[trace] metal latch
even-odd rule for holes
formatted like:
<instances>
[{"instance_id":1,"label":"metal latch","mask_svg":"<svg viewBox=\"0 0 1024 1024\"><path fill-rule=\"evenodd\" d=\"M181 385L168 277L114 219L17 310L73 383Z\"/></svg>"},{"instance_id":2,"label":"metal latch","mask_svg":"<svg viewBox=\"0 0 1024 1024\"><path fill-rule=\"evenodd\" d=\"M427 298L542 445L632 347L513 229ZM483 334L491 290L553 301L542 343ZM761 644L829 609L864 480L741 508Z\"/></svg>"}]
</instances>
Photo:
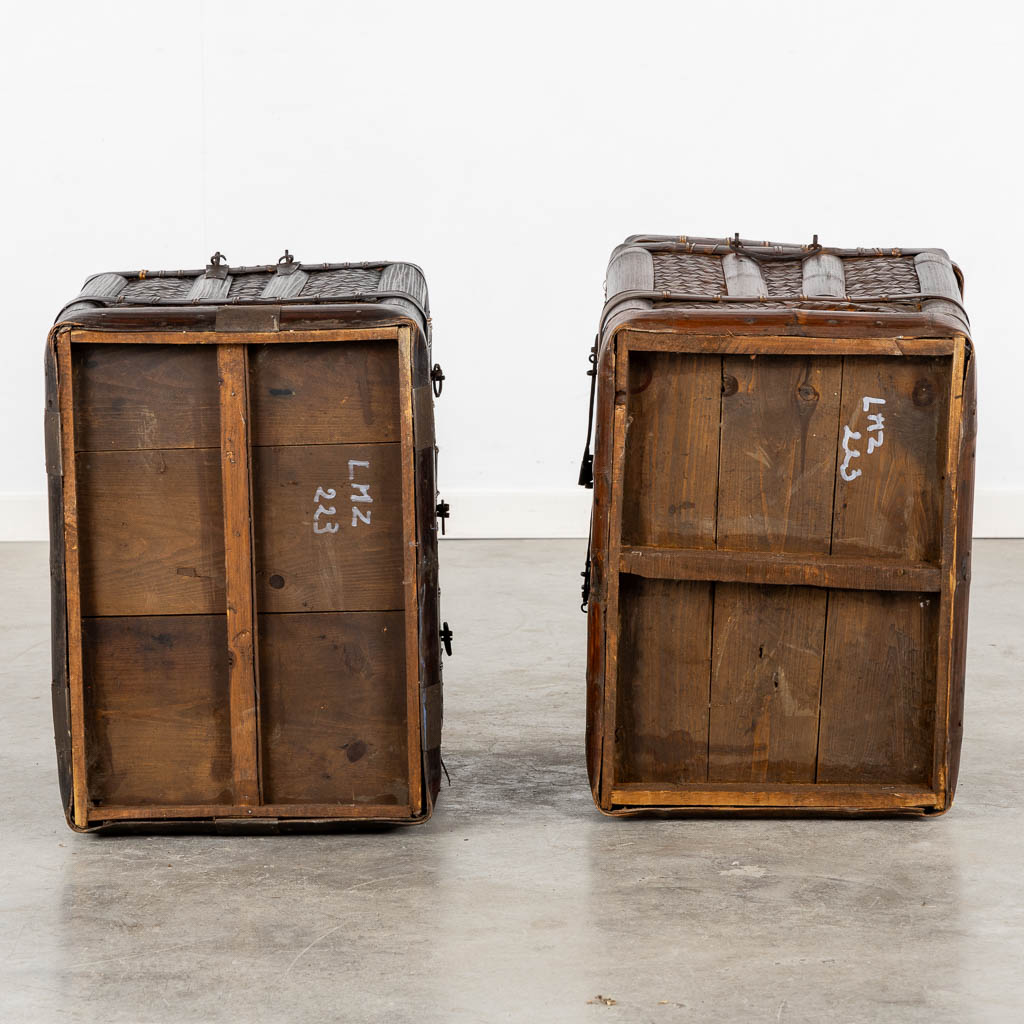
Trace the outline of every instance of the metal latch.
<instances>
[{"instance_id":1,"label":"metal latch","mask_svg":"<svg viewBox=\"0 0 1024 1024\"><path fill-rule=\"evenodd\" d=\"M205 277L208 279L225 279L229 268L222 253L218 251L212 255L210 262L206 268Z\"/></svg>"},{"instance_id":2,"label":"metal latch","mask_svg":"<svg viewBox=\"0 0 1024 1024\"><path fill-rule=\"evenodd\" d=\"M581 611L586 613L588 609L591 583L591 560L588 541L588 553L585 565L585 569L580 574L583 580L581 588L582 603L581 604Z\"/></svg>"},{"instance_id":3,"label":"metal latch","mask_svg":"<svg viewBox=\"0 0 1024 1024\"><path fill-rule=\"evenodd\" d=\"M436 506L436 517L441 520L441 529L442 535L446 535L446 522L450 517L450 505L442 499Z\"/></svg>"},{"instance_id":4,"label":"metal latch","mask_svg":"<svg viewBox=\"0 0 1024 1024\"><path fill-rule=\"evenodd\" d=\"M292 274L298 270L300 266L295 260L294 255L286 249L283 255L277 261L276 273L281 276L287 276Z\"/></svg>"},{"instance_id":5,"label":"metal latch","mask_svg":"<svg viewBox=\"0 0 1024 1024\"><path fill-rule=\"evenodd\" d=\"M579 486L589 489L593 489L593 456L590 449L593 430L593 422L596 385L598 344L600 338L596 337L589 355L590 368L586 374L591 378L590 395L588 409L588 424L585 448L581 461L578 482Z\"/></svg>"},{"instance_id":6,"label":"metal latch","mask_svg":"<svg viewBox=\"0 0 1024 1024\"><path fill-rule=\"evenodd\" d=\"M435 397L439 398L443 389L443 383L446 378L439 363L435 363L430 372L430 377Z\"/></svg>"},{"instance_id":7,"label":"metal latch","mask_svg":"<svg viewBox=\"0 0 1024 1024\"><path fill-rule=\"evenodd\" d=\"M453 633L449 626L448 622L444 621L440 630L439 635L444 648L445 654L450 657L452 654L452 647Z\"/></svg>"}]
</instances>

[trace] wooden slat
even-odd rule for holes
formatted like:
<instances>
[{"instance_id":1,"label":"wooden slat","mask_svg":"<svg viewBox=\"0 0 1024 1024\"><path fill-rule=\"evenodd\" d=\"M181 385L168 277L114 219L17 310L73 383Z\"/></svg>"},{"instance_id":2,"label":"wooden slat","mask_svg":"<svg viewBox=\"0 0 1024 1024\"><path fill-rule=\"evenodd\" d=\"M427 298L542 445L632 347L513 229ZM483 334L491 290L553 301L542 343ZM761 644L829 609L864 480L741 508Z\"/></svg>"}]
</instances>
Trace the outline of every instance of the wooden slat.
<instances>
[{"instance_id":1,"label":"wooden slat","mask_svg":"<svg viewBox=\"0 0 1024 1024\"><path fill-rule=\"evenodd\" d=\"M891 808L934 807L937 795L927 786L871 785L773 784L767 787L749 783L734 784L710 783L705 785L689 784L676 787L616 786L611 793L612 803L619 806L654 807L758 807L879 810Z\"/></svg>"},{"instance_id":2,"label":"wooden slat","mask_svg":"<svg viewBox=\"0 0 1024 1024\"><path fill-rule=\"evenodd\" d=\"M961 343L954 353L949 380L947 438L942 509L943 513L941 550L942 581L938 626L937 687L932 779L936 790L947 800L947 771L948 759L947 750L954 725L950 720L950 693L953 674L955 635L953 616L959 561L957 526L960 496L959 464L963 413L965 376L964 372L965 346Z\"/></svg>"},{"instance_id":3,"label":"wooden slat","mask_svg":"<svg viewBox=\"0 0 1024 1024\"><path fill-rule=\"evenodd\" d=\"M802 265L803 281L803 294L810 297L841 297L846 294L845 275L842 258L831 254L819 253L804 260Z\"/></svg>"},{"instance_id":4,"label":"wooden slat","mask_svg":"<svg viewBox=\"0 0 1024 1024\"><path fill-rule=\"evenodd\" d=\"M200 299L225 299L230 291L231 283L231 276L226 274L222 277L212 277L202 276L195 278L185 301Z\"/></svg>"},{"instance_id":5,"label":"wooden slat","mask_svg":"<svg viewBox=\"0 0 1024 1024\"><path fill-rule=\"evenodd\" d=\"M409 801L414 816L420 814L422 807L421 729L420 706L418 594L418 565L416 533L415 468L415 446L412 399L412 331L408 328L401 328L398 339L399 387L401 422L401 476L404 610L405 616L405 668L407 707L407 750Z\"/></svg>"},{"instance_id":6,"label":"wooden slat","mask_svg":"<svg viewBox=\"0 0 1024 1024\"><path fill-rule=\"evenodd\" d=\"M252 443L257 446L396 442L400 440L398 362L394 345L377 341L351 342L332 344L260 345L250 349Z\"/></svg>"},{"instance_id":7,"label":"wooden slat","mask_svg":"<svg viewBox=\"0 0 1024 1024\"><path fill-rule=\"evenodd\" d=\"M950 388L950 362L944 359L867 360L846 358L844 365L831 552L843 555L861 555L938 563L940 557L947 425ZM845 449L861 453L847 458Z\"/></svg>"},{"instance_id":8,"label":"wooden slat","mask_svg":"<svg viewBox=\"0 0 1024 1024\"><path fill-rule=\"evenodd\" d=\"M181 819L208 819L249 818L312 819L323 820L370 819L401 820L410 818L410 807L391 804L380 805L362 804L297 804L267 804L259 806L231 805L169 805L135 806L108 805L92 809L89 816L89 823L105 821L155 821Z\"/></svg>"},{"instance_id":9,"label":"wooden slat","mask_svg":"<svg viewBox=\"0 0 1024 1024\"><path fill-rule=\"evenodd\" d=\"M74 447L75 430L71 349L69 333L61 333L57 339L59 405L61 421L61 446L63 473L63 507L66 585L68 676L71 722L72 787L74 806L74 825L85 828L88 815L88 789L86 759L82 644L81 577L79 550L79 527L77 497L77 480Z\"/></svg>"},{"instance_id":10,"label":"wooden slat","mask_svg":"<svg viewBox=\"0 0 1024 1024\"><path fill-rule=\"evenodd\" d=\"M252 499L249 444L249 415L247 349L245 345L222 345L217 349L220 393L221 427L221 468L223 492L223 526L225 541L225 571L232 770L235 803L246 806L259 803L258 730L256 643L256 626L253 586L253 558Z\"/></svg>"},{"instance_id":11,"label":"wooden slat","mask_svg":"<svg viewBox=\"0 0 1024 1024\"><path fill-rule=\"evenodd\" d=\"M759 264L749 257L733 253L728 253L722 257L722 270L725 278L728 295L742 297L767 296L768 292Z\"/></svg>"},{"instance_id":12,"label":"wooden slat","mask_svg":"<svg viewBox=\"0 0 1024 1024\"><path fill-rule=\"evenodd\" d=\"M82 453L68 463L77 466L79 484L82 608L85 615L125 615L222 613L225 609L223 503L219 448L187 450L119 451Z\"/></svg>"},{"instance_id":13,"label":"wooden slat","mask_svg":"<svg viewBox=\"0 0 1024 1024\"><path fill-rule=\"evenodd\" d=\"M728 357L723 360L721 412L721 449L718 492L717 547L747 551L828 552L831 525L841 368L839 358Z\"/></svg>"},{"instance_id":14,"label":"wooden slat","mask_svg":"<svg viewBox=\"0 0 1024 1024\"><path fill-rule=\"evenodd\" d=\"M260 614L260 714L264 801L274 804L338 803L408 805L410 792L407 757L407 702L404 615L403 611Z\"/></svg>"},{"instance_id":15,"label":"wooden slat","mask_svg":"<svg viewBox=\"0 0 1024 1024\"><path fill-rule=\"evenodd\" d=\"M610 794L614 781L618 660L618 638L620 626L619 605L619 573L609 570L607 581L606 608L606 630L603 729L605 738L602 755L601 788L601 805L606 808L610 806ZM622 532L622 503L626 438L626 407L629 366L629 350L625 344L616 354L614 404L612 421L611 498L608 516L608 567L612 570L619 562Z\"/></svg>"},{"instance_id":16,"label":"wooden slat","mask_svg":"<svg viewBox=\"0 0 1024 1024\"><path fill-rule=\"evenodd\" d=\"M936 682L936 636L939 602L934 594L894 594L853 591L832 591L829 595L828 623L823 670L817 780L822 783L871 782L894 784L926 784L932 779Z\"/></svg>"},{"instance_id":17,"label":"wooden slat","mask_svg":"<svg viewBox=\"0 0 1024 1024\"><path fill-rule=\"evenodd\" d=\"M257 602L262 612L400 609L403 605L403 530L402 451L397 443L378 444L267 446L253 448L253 481L256 510L255 541Z\"/></svg>"},{"instance_id":18,"label":"wooden slat","mask_svg":"<svg viewBox=\"0 0 1024 1024\"><path fill-rule=\"evenodd\" d=\"M215 351L211 349L188 348L181 346L74 345L72 352L75 381L76 450L83 451L217 447L219 443L219 407Z\"/></svg>"},{"instance_id":19,"label":"wooden slat","mask_svg":"<svg viewBox=\"0 0 1024 1024\"><path fill-rule=\"evenodd\" d=\"M428 304L427 286L421 270L412 264L393 263L384 268L378 281L377 291L382 293L397 292L412 296L417 300L418 304L402 298L388 297L381 300L389 306L401 309L407 316L424 329L422 308L426 308Z\"/></svg>"},{"instance_id":20,"label":"wooden slat","mask_svg":"<svg viewBox=\"0 0 1024 1024\"><path fill-rule=\"evenodd\" d=\"M825 621L826 592L802 587L760 587L736 584L718 584L714 592L714 620L708 752L708 781L732 782L791 783L814 782L819 700Z\"/></svg>"},{"instance_id":21,"label":"wooden slat","mask_svg":"<svg viewBox=\"0 0 1024 1024\"><path fill-rule=\"evenodd\" d=\"M619 582L621 621L617 719L619 731L615 745L615 778L624 782L637 781L652 783L705 780L707 770L712 601L710 585L625 577Z\"/></svg>"},{"instance_id":22,"label":"wooden slat","mask_svg":"<svg viewBox=\"0 0 1024 1024\"><path fill-rule=\"evenodd\" d=\"M229 687L228 638L224 614L86 618L83 624L90 799L96 804L240 803L234 795L232 768L232 722Z\"/></svg>"},{"instance_id":23,"label":"wooden slat","mask_svg":"<svg viewBox=\"0 0 1024 1024\"><path fill-rule=\"evenodd\" d=\"M706 551L684 549L669 550L651 547L629 547L621 550L620 571L652 579L661 579L791 585L844 589L936 592L941 589L942 575L940 567L927 563L886 560L863 556L798 555L775 552Z\"/></svg>"},{"instance_id":24,"label":"wooden slat","mask_svg":"<svg viewBox=\"0 0 1024 1024\"><path fill-rule=\"evenodd\" d=\"M309 275L305 270L298 269L286 274L276 273L269 278L261 294L263 299L276 298L283 299L297 297L301 292L309 279Z\"/></svg>"},{"instance_id":25,"label":"wooden slat","mask_svg":"<svg viewBox=\"0 0 1024 1024\"><path fill-rule=\"evenodd\" d=\"M629 291L651 292L655 285L653 254L642 247L625 244L617 247L611 255L606 273L605 290L606 297L609 301L620 292ZM615 306L618 314L631 310L650 310L654 305L649 299L635 298L622 301Z\"/></svg>"},{"instance_id":26,"label":"wooden slat","mask_svg":"<svg viewBox=\"0 0 1024 1024\"><path fill-rule=\"evenodd\" d=\"M955 348L954 338L867 337L857 338L815 338L805 337L704 335L662 331L644 331L635 323L629 325L630 346L633 351L663 351L731 355L756 355L833 356L846 355L869 356L949 356Z\"/></svg>"},{"instance_id":27,"label":"wooden slat","mask_svg":"<svg viewBox=\"0 0 1024 1024\"><path fill-rule=\"evenodd\" d=\"M154 344L158 345L179 344L194 345L304 343L326 343L344 341L394 340L398 337L398 326L338 329L241 332L198 330L110 331L86 328L73 328L70 340L75 344L83 343L124 344Z\"/></svg>"},{"instance_id":28,"label":"wooden slat","mask_svg":"<svg viewBox=\"0 0 1024 1024\"><path fill-rule=\"evenodd\" d=\"M719 447L719 419L722 400L721 361L718 356L697 356L668 353L630 354L628 410L629 426L625 443L622 525L623 543L699 547L714 547Z\"/></svg>"},{"instance_id":29,"label":"wooden slat","mask_svg":"<svg viewBox=\"0 0 1024 1024\"><path fill-rule=\"evenodd\" d=\"M921 292L925 294L945 296L955 301L948 302L940 298L925 300L922 305L925 312L954 318L967 330L969 326L960 305L962 298L958 282L948 255L943 250L933 250L917 254L914 259Z\"/></svg>"}]
</instances>

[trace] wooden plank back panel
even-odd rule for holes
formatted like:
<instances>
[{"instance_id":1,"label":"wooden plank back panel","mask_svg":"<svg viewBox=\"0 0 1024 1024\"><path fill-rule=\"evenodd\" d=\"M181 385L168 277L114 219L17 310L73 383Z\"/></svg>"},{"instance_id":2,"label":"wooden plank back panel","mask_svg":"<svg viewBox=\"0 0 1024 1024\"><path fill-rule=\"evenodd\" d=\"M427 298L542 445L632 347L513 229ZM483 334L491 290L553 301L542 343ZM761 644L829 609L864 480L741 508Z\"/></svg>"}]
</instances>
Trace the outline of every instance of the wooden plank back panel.
<instances>
[{"instance_id":1,"label":"wooden plank back panel","mask_svg":"<svg viewBox=\"0 0 1024 1024\"><path fill-rule=\"evenodd\" d=\"M844 360L832 550L834 554L861 554L939 562L943 514L942 503L949 396L950 359L943 358L881 359L847 356Z\"/></svg>"},{"instance_id":2,"label":"wooden plank back panel","mask_svg":"<svg viewBox=\"0 0 1024 1024\"><path fill-rule=\"evenodd\" d=\"M395 343L376 341L252 346L250 356L254 445L298 445L400 441L398 365Z\"/></svg>"},{"instance_id":3,"label":"wooden plank back panel","mask_svg":"<svg viewBox=\"0 0 1024 1024\"><path fill-rule=\"evenodd\" d=\"M75 421L75 448L79 451L218 447L219 441L219 408L215 349L171 345L83 344L73 346Z\"/></svg>"},{"instance_id":4,"label":"wooden plank back panel","mask_svg":"<svg viewBox=\"0 0 1024 1024\"><path fill-rule=\"evenodd\" d=\"M90 618L83 619L86 740L89 796L93 804L230 804L233 800L226 619L222 614Z\"/></svg>"},{"instance_id":5,"label":"wooden plank back panel","mask_svg":"<svg viewBox=\"0 0 1024 1024\"><path fill-rule=\"evenodd\" d=\"M832 591L829 595L828 624L823 671L817 781L827 783L866 781L885 783L925 783L930 780L932 764L939 601L935 594Z\"/></svg>"},{"instance_id":6,"label":"wooden plank back panel","mask_svg":"<svg viewBox=\"0 0 1024 1024\"><path fill-rule=\"evenodd\" d=\"M337 613L265 614L259 616L261 719L264 800L269 803L363 803L375 805L408 805L409 789L403 615L402 611Z\"/></svg>"},{"instance_id":7,"label":"wooden plank back panel","mask_svg":"<svg viewBox=\"0 0 1024 1024\"><path fill-rule=\"evenodd\" d=\"M734 356L723 359L721 418L721 451L717 522L717 547L747 551L827 552L829 548L841 367L839 358L770 356L757 358Z\"/></svg>"},{"instance_id":8,"label":"wooden plank back panel","mask_svg":"<svg viewBox=\"0 0 1024 1024\"><path fill-rule=\"evenodd\" d=\"M401 447L396 444L321 444L306 446L255 447L253 451L254 522L257 605L261 612L282 612L397 609L404 607Z\"/></svg>"},{"instance_id":9,"label":"wooden plank back panel","mask_svg":"<svg viewBox=\"0 0 1024 1024\"><path fill-rule=\"evenodd\" d=\"M653 352L632 352L629 357L628 412L623 489L622 538L624 544L680 546L714 548L718 458L718 427L721 404L721 361L720 357Z\"/></svg>"},{"instance_id":10,"label":"wooden plank back panel","mask_svg":"<svg viewBox=\"0 0 1024 1024\"><path fill-rule=\"evenodd\" d=\"M86 615L144 615L220 613L225 611L225 558L219 449L214 449L90 452L79 454L76 460L80 525L82 614Z\"/></svg>"},{"instance_id":11,"label":"wooden plank back panel","mask_svg":"<svg viewBox=\"0 0 1024 1024\"><path fill-rule=\"evenodd\" d=\"M817 744L819 698L825 629L826 591L814 588L716 583L715 588L708 764L708 781L793 783L814 781Z\"/></svg>"},{"instance_id":12,"label":"wooden plank back panel","mask_svg":"<svg viewBox=\"0 0 1024 1024\"><path fill-rule=\"evenodd\" d=\"M712 602L710 584L647 579L625 575L621 577L619 603L622 624L618 668L615 756L615 779L619 782L647 781L668 783L705 780L707 768L708 738L707 708L710 670Z\"/></svg>"}]
</instances>

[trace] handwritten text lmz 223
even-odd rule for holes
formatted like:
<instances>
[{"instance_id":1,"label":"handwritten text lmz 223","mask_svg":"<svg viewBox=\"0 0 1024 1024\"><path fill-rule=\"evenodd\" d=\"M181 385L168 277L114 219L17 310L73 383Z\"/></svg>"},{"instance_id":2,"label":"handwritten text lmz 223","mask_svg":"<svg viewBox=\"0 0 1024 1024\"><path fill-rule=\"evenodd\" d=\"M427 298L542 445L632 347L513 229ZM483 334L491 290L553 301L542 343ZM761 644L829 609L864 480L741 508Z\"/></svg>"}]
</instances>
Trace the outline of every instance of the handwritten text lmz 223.
<instances>
[{"instance_id":1,"label":"handwritten text lmz 223","mask_svg":"<svg viewBox=\"0 0 1024 1024\"><path fill-rule=\"evenodd\" d=\"M350 485L350 493L348 497L351 507L351 527L356 527L362 524L370 525L372 521L372 508L373 498L370 492L371 483L363 483L355 478L364 475L356 470L370 471L370 462L361 460L348 460L348 474ZM318 534L335 534L340 530L340 524L331 518L337 516L337 508L333 505L326 505L322 502L337 500L337 489L318 486L313 499L317 505L313 517L313 533Z\"/></svg>"},{"instance_id":2,"label":"handwritten text lmz 223","mask_svg":"<svg viewBox=\"0 0 1024 1024\"><path fill-rule=\"evenodd\" d=\"M862 400L862 409L868 416L866 454L870 455L884 444L884 417L882 411L872 412L870 408L874 405L882 406L886 404L884 399L864 396ZM841 444L843 460L840 466L840 475L846 481L852 481L862 475L862 468L851 468L851 463L862 456L861 449L852 447L852 442L861 442L862 432L853 430L847 423L844 427Z\"/></svg>"}]
</instances>

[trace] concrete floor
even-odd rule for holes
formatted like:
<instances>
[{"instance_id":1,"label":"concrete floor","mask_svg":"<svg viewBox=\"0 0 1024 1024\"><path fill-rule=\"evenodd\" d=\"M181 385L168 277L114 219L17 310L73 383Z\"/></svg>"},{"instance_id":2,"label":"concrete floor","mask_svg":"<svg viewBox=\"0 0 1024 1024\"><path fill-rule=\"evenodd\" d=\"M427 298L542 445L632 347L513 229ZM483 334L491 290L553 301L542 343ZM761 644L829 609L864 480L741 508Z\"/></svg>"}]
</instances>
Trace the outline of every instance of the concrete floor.
<instances>
[{"instance_id":1,"label":"concrete floor","mask_svg":"<svg viewBox=\"0 0 1024 1024\"><path fill-rule=\"evenodd\" d=\"M1024 541L976 544L965 746L958 801L948 816L926 821L615 821L602 818L591 804L583 763L585 620L577 609L582 542L459 542L442 546L444 614L456 631L456 655L446 663L445 761L453 778L431 823L417 828L343 836L99 838L72 834L62 822L55 779L50 718L46 548L41 545L0 545L3 725L0 761L0 1020L132 1022L471 1022L1024 1021L1024 909L1021 810L1024 800L1022 768Z\"/></svg>"}]
</instances>

